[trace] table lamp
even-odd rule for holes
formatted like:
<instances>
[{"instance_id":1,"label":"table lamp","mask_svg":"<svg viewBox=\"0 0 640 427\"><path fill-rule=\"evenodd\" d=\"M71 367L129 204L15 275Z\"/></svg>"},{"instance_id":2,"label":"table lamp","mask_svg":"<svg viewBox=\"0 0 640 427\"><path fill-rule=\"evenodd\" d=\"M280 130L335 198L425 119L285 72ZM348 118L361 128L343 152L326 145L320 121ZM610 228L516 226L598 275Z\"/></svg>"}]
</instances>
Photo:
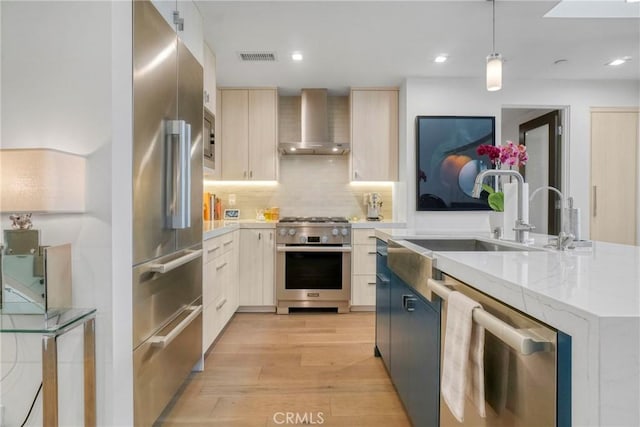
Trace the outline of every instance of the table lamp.
<instances>
[{"instance_id":1,"label":"table lamp","mask_svg":"<svg viewBox=\"0 0 640 427\"><path fill-rule=\"evenodd\" d=\"M31 220L32 214L63 213L80 213L85 211L85 157L51 149L38 148L34 149L0 149L0 212L9 215L11 229L4 229L4 244L0 251L0 265L3 271L2 278L3 299L5 286L10 286L13 292L26 300L34 300L47 307L47 293L58 285L46 285L45 257L45 247L40 246L39 230L33 228ZM23 278L25 283L33 282L37 278L41 278L41 286L46 286L46 290L37 289L37 286L20 286ZM27 266L30 257L34 257L32 267ZM70 270L67 278L70 282ZM70 299L70 283L68 293ZM3 283L10 280L11 284Z\"/></svg>"}]
</instances>

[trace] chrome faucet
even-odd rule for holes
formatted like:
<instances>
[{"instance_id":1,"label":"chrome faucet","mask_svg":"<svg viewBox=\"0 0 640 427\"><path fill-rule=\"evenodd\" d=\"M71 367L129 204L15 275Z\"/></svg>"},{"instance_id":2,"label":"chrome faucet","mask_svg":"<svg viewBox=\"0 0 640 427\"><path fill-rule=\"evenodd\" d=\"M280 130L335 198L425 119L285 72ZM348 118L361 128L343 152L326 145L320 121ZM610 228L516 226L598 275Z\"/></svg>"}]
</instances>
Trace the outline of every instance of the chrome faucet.
<instances>
[{"instance_id":1,"label":"chrome faucet","mask_svg":"<svg viewBox=\"0 0 640 427\"><path fill-rule=\"evenodd\" d=\"M521 243L525 243L525 232L533 230L535 227L524 222L523 217L524 209L523 190L524 180L521 174L517 171L511 170L487 169L480 172L476 177L473 189L472 196L475 198L479 198L482 191L482 184L485 178L489 176L508 176L516 178L518 203L517 208L517 217L514 228L516 242Z\"/></svg>"},{"instance_id":2,"label":"chrome faucet","mask_svg":"<svg viewBox=\"0 0 640 427\"><path fill-rule=\"evenodd\" d=\"M556 250L564 250L571 246L574 242L575 236L565 229L566 226L565 221L564 212L565 200L563 193L554 187L550 186L542 186L533 191L529 198L530 203L536 194L545 189L557 193L560 198L561 205L560 208L560 229L555 246Z\"/></svg>"}]
</instances>

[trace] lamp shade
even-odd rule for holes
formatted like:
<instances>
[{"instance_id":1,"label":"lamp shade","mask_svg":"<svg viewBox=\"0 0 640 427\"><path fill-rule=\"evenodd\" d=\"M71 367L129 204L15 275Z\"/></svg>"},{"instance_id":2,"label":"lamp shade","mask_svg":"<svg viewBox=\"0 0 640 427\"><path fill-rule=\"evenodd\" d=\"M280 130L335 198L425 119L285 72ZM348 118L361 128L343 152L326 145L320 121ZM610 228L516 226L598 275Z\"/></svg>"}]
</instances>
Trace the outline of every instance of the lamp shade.
<instances>
[{"instance_id":1,"label":"lamp shade","mask_svg":"<svg viewBox=\"0 0 640 427\"><path fill-rule=\"evenodd\" d=\"M9 213L46 213L85 212L85 158L74 154L48 149L5 149L0 151L0 212Z\"/></svg>"},{"instance_id":2,"label":"lamp shade","mask_svg":"<svg viewBox=\"0 0 640 427\"><path fill-rule=\"evenodd\" d=\"M501 89L502 85L502 58L500 54L496 53L493 53L487 56L486 74L486 85L488 91L496 91Z\"/></svg>"}]
</instances>

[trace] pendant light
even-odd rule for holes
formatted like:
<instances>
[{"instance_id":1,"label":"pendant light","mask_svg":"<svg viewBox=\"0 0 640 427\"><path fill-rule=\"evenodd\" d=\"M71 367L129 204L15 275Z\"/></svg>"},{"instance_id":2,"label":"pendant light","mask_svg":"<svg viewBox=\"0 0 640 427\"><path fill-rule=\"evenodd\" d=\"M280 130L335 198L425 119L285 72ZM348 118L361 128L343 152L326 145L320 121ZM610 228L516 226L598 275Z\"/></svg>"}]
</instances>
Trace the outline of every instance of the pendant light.
<instances>
[{"instance_id":1,"label":"pendant light","mask_svg":"<svg viewBox=\"0 0 640 427\"><path fill-rule=\"evenodd\" d=\"M495 0L489 0L492 1L493 13L493 24L492 28L493 32L492 41L492 53L487 56L486 73L486 86L488 91L497 91L501 89L502 85L502 58L500 54L496 53L495 46Z\"/></svg>"}]
</instances>

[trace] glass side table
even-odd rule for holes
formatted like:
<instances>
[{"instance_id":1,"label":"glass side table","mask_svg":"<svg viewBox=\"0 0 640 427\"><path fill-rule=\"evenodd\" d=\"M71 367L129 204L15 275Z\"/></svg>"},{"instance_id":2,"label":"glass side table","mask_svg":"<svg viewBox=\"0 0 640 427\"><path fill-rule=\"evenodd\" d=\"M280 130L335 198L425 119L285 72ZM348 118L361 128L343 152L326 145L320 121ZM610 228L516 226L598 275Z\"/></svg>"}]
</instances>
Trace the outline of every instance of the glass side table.
<instances>
[{"instance_id":1,"label":"glass side table","mask_svg":"<svg viewBox=\"0 0 640 427\"><path fill-rule=\"evenodd\" d=\"M81 325L84 329L83 339L84 355L84 426L96 427L96 394L95 361L95 317L96 309L71 308L67 309L51 310L42 314L11 314L0 311L0 333L19 333L40 334L42 338L42 380L43 402L43 420L45 426L58 426L58 405L57 338L67 332Z\"/></svg>"}]
</instances>

